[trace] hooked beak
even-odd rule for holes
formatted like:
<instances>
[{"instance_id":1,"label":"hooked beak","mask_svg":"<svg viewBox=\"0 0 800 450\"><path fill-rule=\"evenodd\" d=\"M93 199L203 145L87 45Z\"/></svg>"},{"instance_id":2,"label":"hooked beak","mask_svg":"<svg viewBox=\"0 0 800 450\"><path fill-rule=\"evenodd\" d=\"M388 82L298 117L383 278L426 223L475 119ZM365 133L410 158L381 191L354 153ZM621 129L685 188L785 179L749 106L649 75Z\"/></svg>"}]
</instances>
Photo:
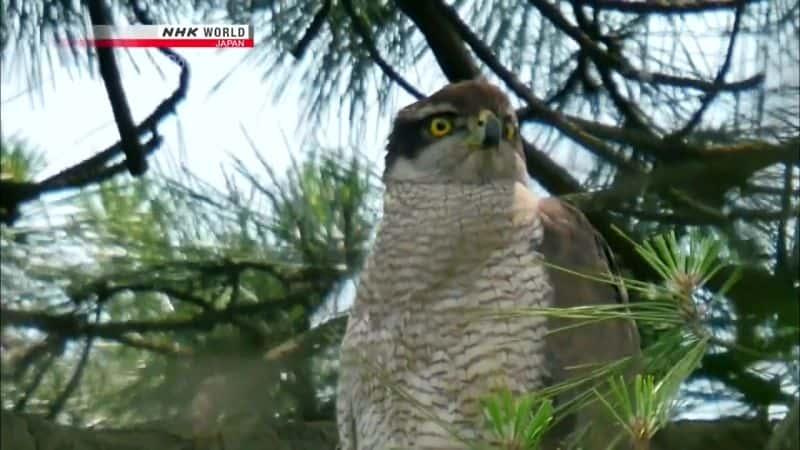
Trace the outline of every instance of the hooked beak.
<instances>
[{"instance_id":1,"label":"hooked beak","mask_svg":"<svg viewBox=\"0 0 800 450\"><path fill-rule=\"evenodd\" d=\"M487 110L483 110L479 113L478 118L471 141L479 145L483 149L487 149L496 148L500 141L502 133L502 125L500 121L493 112Z\"/></svg>"}]
</instances>

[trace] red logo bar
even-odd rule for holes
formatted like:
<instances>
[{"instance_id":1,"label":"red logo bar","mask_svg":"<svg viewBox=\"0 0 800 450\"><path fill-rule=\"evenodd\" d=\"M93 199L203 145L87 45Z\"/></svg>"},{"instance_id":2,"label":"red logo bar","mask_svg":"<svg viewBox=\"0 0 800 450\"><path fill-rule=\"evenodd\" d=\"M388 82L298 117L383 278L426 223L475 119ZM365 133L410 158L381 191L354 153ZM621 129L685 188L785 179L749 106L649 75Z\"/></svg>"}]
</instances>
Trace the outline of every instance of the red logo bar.
<instances>
[{"instance_id":1,"label":"red logo bar","mask_svg":"<svg viewBox=\"0 0 800 450\"><path fill-rule=\"evenodd\" d=\"M80 45L89 46L100 48L164 48L168 47L175 48L254 48L254 38L242 38L244 39L230 38L196 39L133 39L115 38L113 39L89 39L76 42Z\"/></svg>"}]
</instances>

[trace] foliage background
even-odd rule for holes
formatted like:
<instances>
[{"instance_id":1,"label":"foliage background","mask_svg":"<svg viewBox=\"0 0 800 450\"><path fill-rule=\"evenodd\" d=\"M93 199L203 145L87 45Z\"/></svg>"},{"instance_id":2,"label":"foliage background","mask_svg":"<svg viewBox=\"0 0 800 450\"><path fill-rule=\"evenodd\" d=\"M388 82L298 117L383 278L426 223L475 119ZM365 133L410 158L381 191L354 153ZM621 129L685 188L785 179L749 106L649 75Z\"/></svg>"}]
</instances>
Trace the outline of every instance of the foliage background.
<instances>
[{"instance_id":1,"label":"foliage background","mask_svg":"<svg viewBox=\"0 0 800 450\"><path fill-rule=\"evenodd\" d=\"M676 4L597 1L329 1L177 2L111 3L115 22L251 21L262 39L247 60L277 87L264 96L279 96L286 86L302 86L305 120L318 125L341 119L351 132L352 148L332 149L308 139L286 173L275 173L263 144L253 143L258 165L234 157L226 169L224 186L214 186L182 170L151 171L139 179L125 176L124 142L111 146L100 160L80 162L70 171L42 179L43 155L19 137L3 135L2 160L2 333L3 409L40 415L69 425L113 427L158 422L193 430L233 427L331 422L337 346L354 280L380 215L380 170L365 158L359 144L376 105L381 121L389 121L400 100L482 72L513 94L523 126L530 175L537 188L580 205L611 244L627 274L645 283L660 281L629 244L611 229L615 225L637 240L671 229L685 246L697 235L711 235L724 244L725 268L693 297L705 323L722 345L713 346L682 390L678 413L715 410L771 428L768 421L796 405L798 393L798 189L800 6L792 0L758 1L700 0ZM46 45L54 39L85 35L94 2L7 2L0 27L4 76L23 77L35 89L58 62L81 68L84 77L102 61L93 50ZM145 157L160 147L158 124L188 92L182 83L147 125L135 128ZM721 295L722 283L735 273L738 283ZM657 341L658 335L644 335L646 345Z\"/></svg>"}]
</instances>

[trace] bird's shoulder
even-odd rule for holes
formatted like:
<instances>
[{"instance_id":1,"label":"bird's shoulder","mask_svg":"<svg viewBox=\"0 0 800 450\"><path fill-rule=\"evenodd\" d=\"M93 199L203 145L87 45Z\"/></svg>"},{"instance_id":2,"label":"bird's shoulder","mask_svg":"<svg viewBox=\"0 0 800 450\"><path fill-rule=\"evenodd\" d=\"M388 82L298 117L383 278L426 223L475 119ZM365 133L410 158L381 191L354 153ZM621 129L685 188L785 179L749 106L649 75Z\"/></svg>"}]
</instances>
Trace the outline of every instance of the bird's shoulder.
<instances>
[{"instance_id":1,"label":"bird's shoulder","mask_svg":"<svg viewBox=\"0 0 800 450\"><path fill-rule=\"evenodd\" d=\"M619 281L619 272L615 262L613 253L603 237L592 224L583 212L569 203L556 197L540 198L537 204L537 212L543 228L543 238L540 250L544 258L559 274L559 279L564 280L577 277L577 275L571 275L560 269ZM618 300L627 301L623 287L617 286ZM587 285L597 285L587 280L580 280Z\"/></svg>"}]
</instances>

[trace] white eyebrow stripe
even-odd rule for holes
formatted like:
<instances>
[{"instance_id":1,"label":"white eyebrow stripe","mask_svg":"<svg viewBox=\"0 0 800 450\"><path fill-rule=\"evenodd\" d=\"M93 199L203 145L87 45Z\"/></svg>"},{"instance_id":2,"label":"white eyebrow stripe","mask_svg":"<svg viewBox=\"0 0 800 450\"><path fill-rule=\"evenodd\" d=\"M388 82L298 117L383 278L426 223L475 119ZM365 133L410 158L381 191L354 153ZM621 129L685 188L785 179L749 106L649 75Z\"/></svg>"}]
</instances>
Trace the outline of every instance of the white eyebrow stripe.
<instances>
[{"instance_id":1,"label":"white eyebrow stripe","mask_svg":"<svg viewBox=\"0 0 800 450\"><path fill-rule=\"evenodd\" d=\"M436 114L447 113L451 113L455 114L458 112L455 106L449 103L436 103L438 104L425 105L417 108L413 108L399 112L398 116L410 120L419 119Z\"/></svg>"}]
</instances>

